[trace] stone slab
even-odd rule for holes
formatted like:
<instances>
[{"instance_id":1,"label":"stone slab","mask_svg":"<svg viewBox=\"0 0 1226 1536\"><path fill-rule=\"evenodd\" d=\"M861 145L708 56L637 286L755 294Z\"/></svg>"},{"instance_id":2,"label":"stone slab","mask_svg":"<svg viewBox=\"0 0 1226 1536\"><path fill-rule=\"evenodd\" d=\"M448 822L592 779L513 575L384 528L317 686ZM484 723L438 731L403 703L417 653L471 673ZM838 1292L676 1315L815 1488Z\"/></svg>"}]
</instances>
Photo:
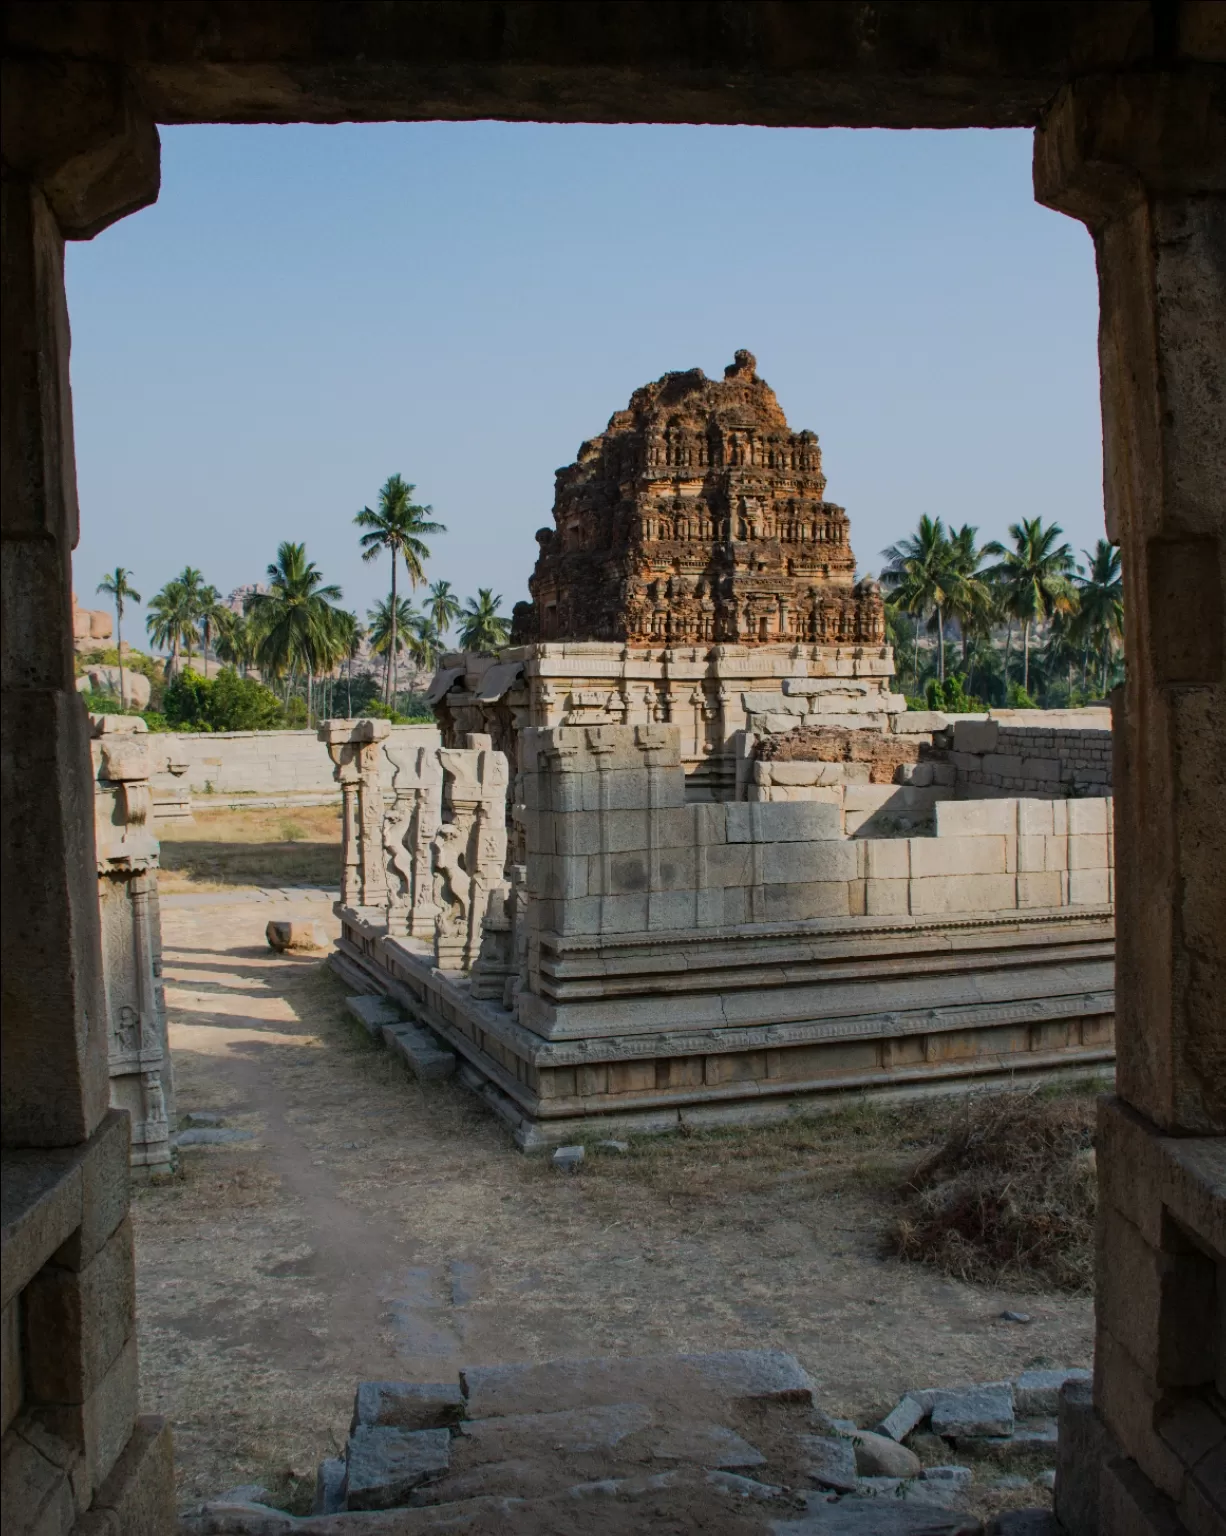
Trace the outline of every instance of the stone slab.
<instances>
[{"instance_id":1,"label":"stone slab","mask_svg":"<svg viewBox=\"0 0 1226 1536\"><path fill-rule=\"evenodd\" d=\"M361 995L347 997L345 1001L346 1012L366 1029L372 1039L378 1039L383 1026L400 1024L404 1022L403 1010L394 1002L384 996Z\"/></svg>"},{"instance_id":2,"label":"stone slab","mask_svg":"<svg viewBox=\"0 0 1226 1536\"><path fill-rule=\"evenodd\" d=\"M924 1421L930 1411L931 1401L915 1394L907 1393L881 1422L879 1428L881 1434L900 1442Z\"/></svg>"},{"instance_id":3,"label":"stone slab","mask_svg":"<svg viewBox=\"0 0 1226 1536\"><path fill-rule=\"evenodd\" d=\"M457 1066L457 1056L444 1046L432 1032L423 1027L403 1023L390 1031L389 1047L401 1058L417 1078L424 1081L437 1080L453 1075Z\"/></svg>"},{"instance_id":4,"label":"stone slab","mask_svg":"<svg viewBox=\"0 0 1226 1536\"><path fill-rule=\"evenodd\" d=\"M1013 1381L1015 1413L1020 1416L1054 1415L1058 1412L1061 1389L1068 1381L1091 1381L1092 1373L1086 1369L1071 1368L1047 1370L1032 1370L1024 1372Z\"/></svg>"},{"instance_id":5,"label":"stone slab","mask_svg":"<svg viewBox=\"0 0 1226 1536\"><path fill-rule=\"evenodd\" d=\"M856 1486L857 1476L854 1448L850 1439L842 1436L797 1435L796 1441L807 1475L816 1485L840 1492L853 1492Z\"/></svg>"},{"instance_id":6,"label":"stone slab","mask_svg":"<svg viewBox=\"0 0 1226 1536\"><path fill-rule=\"evenodd\" d=\"M460 1421L465 1416L466 1404L458 1383L413 1383L389 1381L360 1382L355 1395L351 1431L363 1425L388 1425L411 1430L443 1427Z\"/></svg>"},{"instance_id":7,"label":"stone slab","mask_svg":"<svg viewBox=\"0 0 1226 1536\"><path fill-rule=\"evenodd\" d=\"M1007 1436L1013 1433L1015 1422L1012 1388L1009 1382L973 1385L953 1390L934 1390L931 1412L932 1432L947 1438L958 1436Z\"/></svg>"},{"instance_id":8,"label":"stone slab","mask_svg":"<svg viewBox=\"0 0 1226 1536\"><path fill-rule=\"evenodd\" d=\"M413 1490L445 1475L450 1465L450 1432L443 1428L409 1431L390 1426L361 1426L350 1436L346 1453L346 1508L350 1510L387 1509L406 1503Z\"/></svg>"},{"instance_id":9,"label":"stone slab","mask_svg":"<svg viewBox=\"0 0 1226 1536\"><path fill-rule=\"evenodd\" d=\"M468 1419L462 1426L456 1455L468 1467L477 1462L501 1462L542 1452L570 1454L611 1451L626 1438L655 1424L653 1409L641 1403L624 1403L536 1413L510 1414L484 1419Z\"/></svg>"},{"instance_id":10,"label":"stone slab","mask_svg":"<svg viewBox=\"0 0 1226 1536\"><path fill-rule=\"evenodd\" d=\"M342 1457L332 1457L320 1462L317 1471L315 1491L311 1513L315 1515L331 1515L344 1510L346 1464Z\"/></svg>"},{"instance_id":11,"label":"stone slab","mask_svg":"<svg viewBox=\"0 0 1226 1536\"><path fill-rule=\"evenodd\" d=\"M813 1506L800 1518L773 1521L768 1528L772 1536L982 1536L982 1527L978 1518L896 1499L862 1498L850 1496Z\"/></svg>"},{"instance_id":12,"label":"stone slab","mask_svg":"<svg viewBox=\"0 0 1226 1536\"><path fill-rule=\"evenodd\" d=\"M814 1383L794 1357L781 1351L742 1351L670 1357L665 1365L655 1358L597 1358L539 1364L465 1368L460 1372L471 1418L482 1419L518 1413L643 1401L684 1403L687 1399L728 1403L749 1400L813 1403Z\"/></svg>"}]
</instances>

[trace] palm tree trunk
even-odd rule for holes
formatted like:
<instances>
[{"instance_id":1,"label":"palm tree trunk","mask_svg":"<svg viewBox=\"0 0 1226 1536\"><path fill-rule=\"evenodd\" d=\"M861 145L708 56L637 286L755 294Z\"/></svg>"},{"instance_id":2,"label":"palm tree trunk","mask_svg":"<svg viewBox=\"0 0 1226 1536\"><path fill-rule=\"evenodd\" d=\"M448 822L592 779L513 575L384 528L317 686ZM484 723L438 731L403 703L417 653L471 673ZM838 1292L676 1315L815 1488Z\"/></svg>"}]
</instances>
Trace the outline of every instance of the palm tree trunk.
<instances>
[{"instance_id":1,"label":"palm tree trunk","mask_svg":"<svg viewBox=\"0 0 1226 1536\"><path fill-rule=\"evenodd\" d=\"M388 668L389 684L389 696L387 701L390 709L394 712L397 680L396 665L398 637L397 632L397 553L393 547L392 556L393 565L392 569L389 664Z\"/></svg>"},{"instance_id":2,"label":"palm tree trunk","mask_svg":"<svg viewBox=\"0 0 1226 1536\"><path fill-rule=\"evenodd\" d=\"M1011 619L1007 626L1003 656L1002 673L1004 686L1007 698L1008 682L1008 668L1011 645L1012 628Z\"/></svg>"},{"instance_id":3,"label":"palm tree trunk","mask_svg":"<svg viewBox=\"0 0 1226 1536\"><path fill-rule=\"evenodd\" d=\"M121 710L126 712L126 701L125 678L123 662L122 637L122 611L117 602L116 609L116 621L117 651L119 674Z\"/></svg>"},{"instance_id":4,"label":"palm tree trunk","mask_svg":"<svg viewBox=\"0 0 1226 1536\"><path fill-rule=\"evenodd\" d=\"M942 685L945 679L944 630L943 607L938 604L936 609L938 621L937 641L938 649L938 678Z\"/></svg>"},{"instance_id":5,"label":"palm tree trunk","mask_svg":"<svg viewBox=\"0 0 1226 1536\"><path fill-rule=\"evenodd\" d=\"M1029 690L1028 681L1030 620L1026 619L1023 624L1024 654L1024 666L1023 691L1028 694Z\"/></svg>"}]
</instances>

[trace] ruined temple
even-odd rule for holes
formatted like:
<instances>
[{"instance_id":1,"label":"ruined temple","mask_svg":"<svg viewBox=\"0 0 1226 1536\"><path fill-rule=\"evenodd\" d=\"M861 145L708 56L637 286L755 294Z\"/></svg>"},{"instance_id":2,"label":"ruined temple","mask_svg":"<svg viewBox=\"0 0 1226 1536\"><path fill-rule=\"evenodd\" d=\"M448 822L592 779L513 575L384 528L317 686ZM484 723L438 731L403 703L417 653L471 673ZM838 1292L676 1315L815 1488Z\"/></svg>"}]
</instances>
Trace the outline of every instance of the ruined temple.
<instances>
[{"instance_id":1,"label":"ruined temple","mask_svg":"<svg viewBox=\"0 0 1226 1536\"><path fill-rule=\"evenodd\" d=\"M720 380L711 380L699 369L671 373L635 391L627 408L613 415L605 432L583 444L575 463L558 471L552 528L537 532L540 553L529 585L533 600L514 609L513 644L558 640L620 641L632 646L829 644L880 645L884 639L883 606L876 583L855 581L847 513L826 498L818 437L811 431L792 432L773 391L757 374L753 355L741 349Z\"/></svg>"}]
</instances>

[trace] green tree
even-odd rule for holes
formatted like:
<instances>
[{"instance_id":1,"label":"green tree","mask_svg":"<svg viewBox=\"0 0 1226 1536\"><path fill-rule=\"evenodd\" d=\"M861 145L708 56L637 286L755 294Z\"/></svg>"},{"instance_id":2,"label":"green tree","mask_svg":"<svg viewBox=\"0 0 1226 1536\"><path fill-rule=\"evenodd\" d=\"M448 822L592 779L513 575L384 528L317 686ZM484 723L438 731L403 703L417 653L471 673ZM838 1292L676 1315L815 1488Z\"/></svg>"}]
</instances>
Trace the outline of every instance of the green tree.
<instances>
[{"instance_id":1,"label":"green tree","mask_svg":"<svg viewBox=\"0 0 1226 1536\"><path fill-rule=\"evenodd\" d=\"M367 636L371 652L376 655L387 656L392 649L401 652L408 649L413 627L419 616L408 599L397 598L394 609L390 598L378 601L368 612L369 626Z\"/></svg>"},{"instance_id":2,"label":"green tree","mask_svg":"<svg viewBox=\"0 0 1226 1536\"><path fill-rule=\"evenodd\" d=\"M1116 647L1122 643L1124 614L1121 558L1120 551L1105 539L1099 538L1092 553L1083 550L1089 573L1075 577L1080 605L1079 622L1086 639L1096 651L1101 664L1101 693L1104 697L1108 689L1112 662Z\"/></svg>"},{"instance_id":3,"label":"green tree","mask_svg":"<svg viewBox=\"0 0 1226 1536\"><path fill-rule=\"evenodd\" d=\"M199 636L198 626L202 616L205 586L202 571L186 565L175 580L183 590L185 610L188 620L183 637L187 647L187 666L193 665L194 645Z\"/></svg>"},{"instance_id":4,"label":"green tree","mask_svg":"<svg viewBox=\"0 0 1226 1536\"><path fill-rule=\"evenodd\" d=\"M289 680L300 671L306 674L308 724L310 719L314 678L317 673L335 666L340 629L333 604L343 596L340 587L326 583L317 566L308 559L304 544L286 541L279 544L276 562L267 566L268 593L253 593L248 601L248 611L255 619L260 633L255 657L268 676L286 679L286 702L288 707Z\"/></svg>"},{"instance_id":5,"label":"green tree","mask_svg":"<svg viewBox=\"0 0 1226 1536\"><path fill-rule=\"evenodd\" d=\"M168 723L175 728L197 731L224 731L278 729L285 724L285 710L274 693L254 680L241 678L232 667L223 667L214 679L205 678L189 666L169 684L164 697L163 712Z\"/></svg>"},{"instance_id":6,"label":"green tree","mask_svg":"<svg viewBox=\"0 0 1226 1536\"><path fill-rule=\"evenodd\" d=\"M441 648L441 641L461 612L461 605L452 588L451 583L445 580L438 580L430 586L426 610L437 631Z\"/></svg>"},{"instance_id":7,"label":"green tree","mask_svg":"<svg viewBox=\"0 0 1226 1536\"><path fill-rule=\"evenodd\" d=\"M154 644L164 649L169 646L171 653L171 671L177 675L179 669L180 647L185 640L190 641L195 634L194 600L180 580L176 579L166 583L147 605L146 629Z\"/></svg>"},{"instance_id":8,"label":"green tree","mask_svg":"<svg viewBox=\"0 0 1226 1536\"><path fill-rule=\"evenodd\" d=\"M123 654L122 623L126 600L140 603L142 597L130 584L131 571L117 566L114 571L105 576L96 589L98 593L109 595L113 600L116 616L116 635L119 673L121 710L126 710L126 687Z\"/></svg>"},{"instance_id":9,"label":"green tree","mask_svg":"<svg viewBox=\"0 0 1226 1536\"><path fill-rule=\"evenodd\" d=\"M957 581L950 543L942 520L923 514L915 532L882 552L886 562L880 578L889 595L887 600L896 608L935 623L938 657L938 678L943 683L945 674L944 617Z\"/></svg>"},{"instance_id":10,"label":"green tree","mask_svg":"<svg viewBox=\"0 0 1226 1536\"><path fill-rule=\"evenodd\" d=\"M1047 620L1059 607L1072 612L1077 606L1077 590L1071 579L1075 568L1071 549L1067 543L1058 543L1063 531L1056 523L1046 525L1037 517L1009 525L1008 531L1013 549L995 541L984 547L984 554L998 557L998 562L983 573L997 587L1002 609L1021 623L1023 634L1024 666L1022 693L1029 694L1030 641L1033 624Z\"/></svg>"},{"instance_id":11,"label":"green tree","mask_svg":"<svg viewBox=\"0 0 1226 1536\"><path fill-rule=\"evenodd\" d=\"M245 613L237 613L224 606L218 613L215 653L222 662L235 666L243 678L247 677L250 666L256 662L256 650L258 638L255 625Z\"/></svg>"},{"instance_id":12,"label":"green tree","mask_svg":"<svg viewBox=\"0 0 1226 1536\"><path fill-rule=\"evenodd\" d=\"M422 614L415 618L409 641L409 651L419 667L432 669L437 666L439 656L442 649L442 638L437 623L431 614Z\"/></svg>"},{"instance_id":13,"label":"green tree","mask_svg":"<svg viewBox=\"0 0 1226 1536\"><path fill-rule=\"evenodd\" d=\"M197 618L202 638L202 653L204 676L208 678L208 654L211 640L223 630L230 612L223 602L219 590L210 584L199 588Z\"/></svg>"},{"instance_id":14,"label":"green tree","mask_svg":"<svg viewBox=\"0 0 1226 1536\"><path fill-rule=\"evenodd\" d=\"M365 506L355 515L354 522L363 532L360 541L364 560L373 560L386 550L391 556L390 620L393 636L387 652L387 701L391 707L395 703L397 646L395 642L397 623L397 569L399 560L403 558L410 585L414 588L425 580L424 563L430 553L423 536L445 531L445 526L429 519L433 508L413 503L412 498L415 488L397 473L388 478L379 493L377 511Z\"/></svg>"},{"instance_id":15,"label":"green tree","mask_svg":"<svg viewBox=\"0 0 1226 1536\"><path fill-rule=\"evenodd\" d=\"M950 532L948 539L949 557L949 582L947 611L957 620L961 637L962 673L968 673L971 640L990 633L994 607L992 588L980 569L986 552L977 545L978 528L965 523L960 529Z\"/></svg>"},{"instance_id":16,"label":"green tree","mask_svg":"<svg viewBox=\"0 0 1226 1536\"><path fill-rule=\"evenodd\" d=\"M353 612L338 608L335 613L335 621L338 650L345 669L347 704L347 718L353 718L352 692L353 678L353 662L359 654L367 633Z\"/></svg>"},{"instance_id":17,"label":"green tree","mask_svg":"<svg viewBox=\"0 0 1226 1536\"><path fill-rule=\"evenodd\" d=\"M493 654L509 643L509 620L498 613L502 599L501 595L493 595L491 588L481 588L476 599L468 599L462 611L459 636L461 648L466 651Z\"/></svg>"}]
</instances>

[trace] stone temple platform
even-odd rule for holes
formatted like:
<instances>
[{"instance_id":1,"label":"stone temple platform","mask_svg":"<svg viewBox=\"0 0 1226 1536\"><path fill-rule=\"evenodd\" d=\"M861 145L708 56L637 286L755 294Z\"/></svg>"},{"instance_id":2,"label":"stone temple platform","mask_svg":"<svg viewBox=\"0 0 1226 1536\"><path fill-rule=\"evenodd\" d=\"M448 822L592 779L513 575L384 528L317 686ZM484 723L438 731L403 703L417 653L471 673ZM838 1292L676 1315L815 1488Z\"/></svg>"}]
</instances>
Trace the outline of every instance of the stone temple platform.
<instances>
[{"instance_id":1,"label":"stone temple platform","mask_svg":"<svg viewBox=\"0 0 1226 1536\"><path fill-rule=\"evenodd\" d=\"M678 731L673 726L567 727L521 731L519 774L479 735L460 748L417 746L397 762L381 722L333 722L325 729L346 796L346 878L335 967L357 992L382 993L462 1060L461 1076L509 1123L523 1148L603 1134L772 1119L866 1092L905 1095L1106 1070L1113 1056L1113 883L1109 799L939 801L924 836L848 836L839 801L687 803ZM385 806L378 762L382 750L394 756L394 799Z\"/></svg>"}]
</instances>

